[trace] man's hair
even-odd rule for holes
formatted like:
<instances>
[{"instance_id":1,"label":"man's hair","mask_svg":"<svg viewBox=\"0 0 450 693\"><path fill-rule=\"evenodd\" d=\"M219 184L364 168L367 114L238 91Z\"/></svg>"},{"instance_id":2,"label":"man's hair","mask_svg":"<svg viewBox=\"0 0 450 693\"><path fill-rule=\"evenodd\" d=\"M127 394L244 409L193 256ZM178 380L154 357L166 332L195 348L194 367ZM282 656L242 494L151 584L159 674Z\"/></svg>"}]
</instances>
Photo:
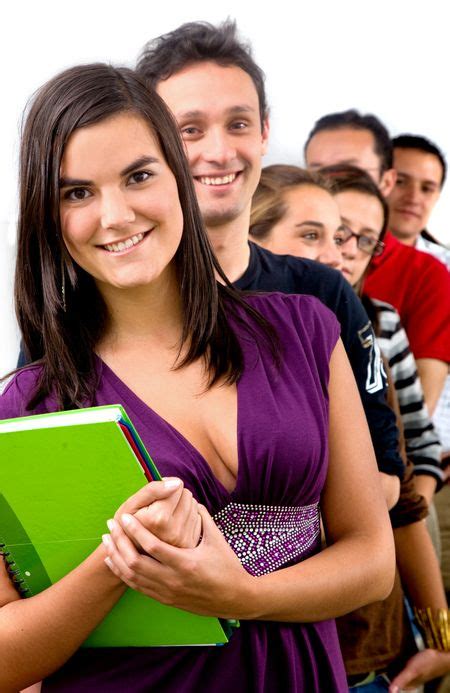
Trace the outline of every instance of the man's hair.
<instances>
[{"instance_id":1,"label":"man's hair","mask_svg":"<svg viewBox=\"0 0 450 693\"><path fill-rule=\"evenodd\" d=\"M393 150L391 140L388 131L381 121L374 114L368 114L362 115L355 109L350 109L345 111L328 114L318 119L308 136L304 149L305 154L308 145L312 138L318 133L324 131L337 130L347 128L358 130L367 130L373 135L375 145L374 150L380 159L380 173L384 173L388 169L392 168L393 156Z\"/></svg>"},{"instance_id":2,"label":"man's hair","mask_svg":"<svg viewBox=\"0 0 450 693\"><path fill-rule=\"evenodd\" d=\"M417 135L413 135L408 133L409 134L402 134L396 137L391 140L393 148L393 150L397 149L414 149L431 154L437 157L442 167L441 189L443 186L446 178L447 170L447 164L444 156L441 150L435 144L425 137Z\"/></svg>"},{"instance_id":3,"label":"man's hair","mask_svg":"<svg viewBox=\"0 0 450 693\"><path fill-rule=\"evenodd\" d=\"M331 187L319 174L291 165L278 164L268 166L262 169L260 181L252 199L252 203L249 234L255 239L262 240L269 237L273 228L284 216L288 210L288 206L284 197L285 193L291 189L303 186L314 186L329 192Z\"/></svg>"},{"instance_id":4,"label":"man's hair","mask_svg":"<svg viewBox=\"0 0 450 693\"><path fill-rule=\"evenodd\" d=\"M138 59L136 67L139 74L155 88L160 81L167 79L187 66L200 62L212 61L222 66L236 66L246 72L251 78L255 86L258 96L261 121L262 127L267 114L267 105L264 82L265 78L264 73L255 62L252 56L250 45L239 40L237 36L236 22L227 19L217 27L207 22L192 22L186 23L174 30L149 41L144 47Z\"/></svg>"}]
</instances>

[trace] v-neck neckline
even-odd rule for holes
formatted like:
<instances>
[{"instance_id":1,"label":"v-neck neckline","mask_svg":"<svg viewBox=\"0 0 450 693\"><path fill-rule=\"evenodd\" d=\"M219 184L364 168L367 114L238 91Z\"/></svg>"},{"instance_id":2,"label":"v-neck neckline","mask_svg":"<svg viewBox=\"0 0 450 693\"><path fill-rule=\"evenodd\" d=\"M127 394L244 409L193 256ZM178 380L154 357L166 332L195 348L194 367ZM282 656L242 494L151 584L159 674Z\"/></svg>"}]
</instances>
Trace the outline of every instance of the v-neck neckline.
<instances>
[{"instance_id":1,"label":"v-neck neckline","mask_svg":"<svg viewBox=\"0 0 450 693\"><path fill-rule=\"evenodd\" d=\"M237 407L236 425L237 429L236 433L237 447L237 471L234 488L230 491L226 487L214 473L212 468L204 456L178 429L143 400L136 393L97 355L100 372L104 372L124 394L124 398L127 400L131 399L137 409L137 413L149 414L160 421L173 432L183 445L198 459L209 475L224 494L230 497L234 497L239 487L242 476L242 461L240 451L241 428L240 423L240 384L242 380L242 375L236 383Z\"/></svg>"}]
</instances>

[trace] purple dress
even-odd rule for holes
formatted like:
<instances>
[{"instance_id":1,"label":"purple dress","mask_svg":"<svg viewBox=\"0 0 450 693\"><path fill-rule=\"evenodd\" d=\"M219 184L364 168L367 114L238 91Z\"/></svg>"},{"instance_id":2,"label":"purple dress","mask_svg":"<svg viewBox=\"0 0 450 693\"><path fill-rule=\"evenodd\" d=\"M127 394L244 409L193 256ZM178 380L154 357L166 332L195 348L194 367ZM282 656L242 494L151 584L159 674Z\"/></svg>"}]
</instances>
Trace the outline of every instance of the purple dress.
<instances>
[{"instance_id":1,"label":"purple dress","mask_svg":"<svg viewBox=\"0 0 450 693\"><path fill-rule=\"evenodd\" d=\"M238 323L233 323L244 352L245 370L238 383L238 473L235 491L229 493L215 477L206 461L183 436L142 401L102 362L95 404L123 403L162 475L179 476L194 495L214 516L247 569L255 575L295 563L320 550L317 507L327 472L328 391L329 359L339 334L339 326L333 314L312 296L274 294L255 296L248 299L271 323L279 334L281 349L281 367L278 371L269 355ZM227 645L221 647L165 648L82 649L43 684L43 691L122 693L155 691L184 693L206 691L237 693L283 691L332 693L348 691L334 620L312 623L287 623L256 621L243 621ZM35 382L38 367L29 367L17 375L0 398L0 418L23 415L23 399ZM35 412L54 410L55 404L49 399ZM241 532L243 520L248 523L247 532Z\"/></svg>"}]
</instances>

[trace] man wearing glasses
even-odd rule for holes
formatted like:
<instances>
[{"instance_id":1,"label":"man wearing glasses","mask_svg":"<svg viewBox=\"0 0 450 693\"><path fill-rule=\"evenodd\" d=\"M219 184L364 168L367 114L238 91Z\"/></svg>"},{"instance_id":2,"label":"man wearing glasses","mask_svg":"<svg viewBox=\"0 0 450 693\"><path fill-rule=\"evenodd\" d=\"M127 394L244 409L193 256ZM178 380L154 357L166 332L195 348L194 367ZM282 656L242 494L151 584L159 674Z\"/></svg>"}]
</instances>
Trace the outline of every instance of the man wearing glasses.
<instances>
[{"instance_id":1,"label":"man wearing glasses","mask_svg":"<svg viewBox=\"0 0 450 693\"><path fill-rule=\"evenodd\" d=\"M433 257L400 243L388 232L385 237L385 248L381 255L374 259L364 285L364 290L369 296L391 303L399 312L416 360L429 413L433 413L445 382L450 360L450 276L445 267ZM392 144L385 126L374 115L363 115L353 109L343 112L326 115L316 122L305 144L305 158L307 166L312 169L319 169L330 165L343 164L356 166L366 171L377 184L384 197L389 196L395 184L396 174L392 164Z\"/></svg>"}]
</instances>

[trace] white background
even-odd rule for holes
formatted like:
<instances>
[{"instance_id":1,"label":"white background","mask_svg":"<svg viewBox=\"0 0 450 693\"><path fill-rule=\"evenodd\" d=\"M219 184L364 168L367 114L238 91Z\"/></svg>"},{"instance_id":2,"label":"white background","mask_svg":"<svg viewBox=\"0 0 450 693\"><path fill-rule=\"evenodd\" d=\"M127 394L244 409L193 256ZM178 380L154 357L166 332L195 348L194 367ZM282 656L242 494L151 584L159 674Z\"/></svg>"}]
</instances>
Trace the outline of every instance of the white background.
<instances>
[{"instance_id":1,"label":"white background","mask_svg":"<svg viewBox=\"0 0 450 693\"><path fill-rule=\"evenodd\" d=\"M0 375L15 366L18 347L18 336L14 318L12 291L15 239L18 138L22 110L35 89L56 73L76 63L103 61L132 66L144 43L186 21L205 20L217 23L229 16L236 19L242 36L250 40L256 60L266 73L268 97L271 111L271 144L265 163L285 162L303 164L302 146L315 120L325 113L355 107L364 112L374 112L384 121L392 135L408 132L427 136L436 142L450 159L450 135L448 97L450 54L445 0L429 0L425 3L414 0L340 0L276 1L272 3L230 0L223 4L196 0L190 2L139 0L128 2L113 0L78 0L72 3L61 0L24 0L16 3L2 3L0 54L2 70L2 102L0 113ZM433 215L429 229L446 243L450 243L450 182Z\"/></svg>"}]
</instances>

